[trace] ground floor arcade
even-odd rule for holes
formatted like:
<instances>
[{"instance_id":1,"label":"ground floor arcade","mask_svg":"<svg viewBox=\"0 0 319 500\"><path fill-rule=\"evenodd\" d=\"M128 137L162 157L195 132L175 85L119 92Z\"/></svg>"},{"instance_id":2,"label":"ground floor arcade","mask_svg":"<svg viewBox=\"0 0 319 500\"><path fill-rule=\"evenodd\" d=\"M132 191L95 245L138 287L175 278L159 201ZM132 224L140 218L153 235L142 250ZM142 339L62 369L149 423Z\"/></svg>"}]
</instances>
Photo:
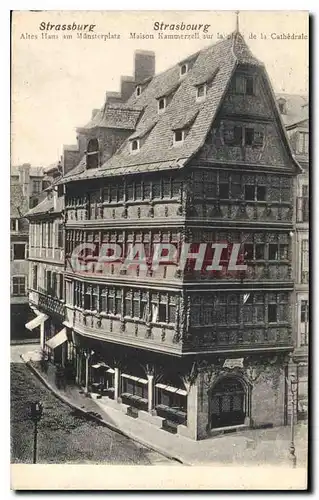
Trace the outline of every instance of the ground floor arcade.
<instances>
[{"instance_id":1,"label":"ground floor arcade","mask_svg":"<svg viewBox=\"0 0 319 500\"><path fill-rule=\"evenodd\" d=\"M287 353L266 353L239 355L235 352L231 354L180 358L99 341L82 336L73 331L68 331L65 350L68 359L67 364L72 367L75 383L86 393L92 397L101 399L111 406L119 408L132 417L147 421L168 431L186 436L193 439L203 439L215 433L224 432L252 427L269 427L287 424L287 410L290 396L287 388L288 358Z\"/></svg>"}]
</instances>

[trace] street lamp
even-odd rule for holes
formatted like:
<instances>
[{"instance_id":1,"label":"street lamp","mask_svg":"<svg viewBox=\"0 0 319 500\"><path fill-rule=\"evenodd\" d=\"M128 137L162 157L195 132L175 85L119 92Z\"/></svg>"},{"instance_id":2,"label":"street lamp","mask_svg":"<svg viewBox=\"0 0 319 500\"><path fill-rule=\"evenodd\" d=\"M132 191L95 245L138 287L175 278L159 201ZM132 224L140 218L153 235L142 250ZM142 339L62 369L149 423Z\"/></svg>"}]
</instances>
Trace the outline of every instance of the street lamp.
<instances>
[{"instance_id":1,"label":"street lamp","mask_svg":"<svg viewBox=\"0 0 319 500\"><path fill-rule=\"evenodd\" d=\"M289 383L291 395L291 409L292 407L291 414L291 441L290 445L289 450L290 457L292 461L292 467L295 468L296 466L297 459L296 458L295 452L294 433L294 418L296 402L296 398L298 386L298 382L296 377L293 373L290 377Z\"/></svg>"},{"instance_id":2,"label":"street lamp","mask_svg":"<svg viewBox=\"0 0 319 500\"><path fill-rule=\"evenodd\" d=\"M43 409L41 402L32 402L30 405L30 415L31 419L34 423L34 437L33 458L33 464L36 464L37 452L37 425L41 418L42 417Z\"/></svg>"}]
</instances>

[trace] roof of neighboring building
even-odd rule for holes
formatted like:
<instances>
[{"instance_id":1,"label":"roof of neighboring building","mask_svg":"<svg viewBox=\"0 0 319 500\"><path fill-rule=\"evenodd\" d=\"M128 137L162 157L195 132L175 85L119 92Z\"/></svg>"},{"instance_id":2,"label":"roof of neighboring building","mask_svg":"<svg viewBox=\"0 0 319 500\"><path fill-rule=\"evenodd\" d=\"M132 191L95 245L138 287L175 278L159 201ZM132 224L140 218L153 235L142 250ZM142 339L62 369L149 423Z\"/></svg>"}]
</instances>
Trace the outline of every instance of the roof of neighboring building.
<instances>
[{"instance_id":1,"label":"roof of neighboring building","mask_svg":"<svg viewBox=\"0 0 319 500\"><path fill-rule=\"evenodd\" d=\"M23 194L23 190L21 184L11 184L10 189L10 216L13 218L19 218L25 215L28 210L28 199Z\"/></svg>"},{"instance_id":2,"label":"roof of neighboring building","mask_svg":"<svg viewBox=\"0 0 319 500\"><path fill-rule=\"evenodd\" d=\"M30 167L30 177L41 177L44 175L44 171L43 167ZM19 166L11 166L11 170L10 175L13 176L19 176Z\"/></svg>"},{"instance_id":3,"label":"roof of neighboring building","mask_svg":"<svg viewBox=\"0 0 319 500\"><path fill-rule=\"evenodd\" d=\"M160 74L156 75L144 86L140 95L133 94L124 105L131 108L142 107L144 111L131 135L114 154L99 168L86 170L86 162L84 156L76 168L71 171L63 178L62 182L91 178L168 169L182 168L199 150L203 146L230 83L232 75L238 64L247 64L263 68L264 64L254 57L240 33L236 32L221 41L200 51L184 60L190 61L189 70L182 78L180 72L181 62ZM173 145L173 131L185 127L189 127L186 139L180 145ZM143 145L136 154L131 154L130 147L130 140L138 137L143 137ZM198 85L207 82L208 89L205 99L201 101L196 100L196 89ZM158 97L170 95L170 103L163 113L158 114ZM286 140L287 149L291 148ZM269 78L265 72L265 79Z\"/></svg>"},{"instance_id":4,"label":"roof of neighboring building","mask_svg":"<svg viewBox=\"0 0 319 500\"><path fill-rule=\"evenodd\" d=\"M281 114L282 119L286 127L288 127L308 119L309 115L308 97L304 95L291 94L281 93L276 93L277 103L278 99L282 98L285 100L286 110L285 114Z\"/></svg>"},{"instance_id":5,"label":"roof of neighboring building","mask_svg":"<svg viewBox=\"0 0 319 500\"><path fill-rule=\"evenodd\" d=\"M134 130L141 113L142 108L138 106L131 107L124 103L108 103L106 102L102 108L95 113L93 117L87 125L83 128L87 129L91 129L96 127L117 128L130 130Z\"/></svg>"},{"instance_id":6,"label":"roof of neighboring building","mask_svg":"<svg viewBox=\"0 0 319 500\"><path fill-rule=\"evenodd\" d=\"M57 201L57 205L55 209L54 208L54 200L53 196L48 196L37 205L33 208L29 210L26 214L27 217L36 215L40 215L50 213L60 213L63 209L63 199L62 197L58 197Z\"/></svg>"}]
</instances>

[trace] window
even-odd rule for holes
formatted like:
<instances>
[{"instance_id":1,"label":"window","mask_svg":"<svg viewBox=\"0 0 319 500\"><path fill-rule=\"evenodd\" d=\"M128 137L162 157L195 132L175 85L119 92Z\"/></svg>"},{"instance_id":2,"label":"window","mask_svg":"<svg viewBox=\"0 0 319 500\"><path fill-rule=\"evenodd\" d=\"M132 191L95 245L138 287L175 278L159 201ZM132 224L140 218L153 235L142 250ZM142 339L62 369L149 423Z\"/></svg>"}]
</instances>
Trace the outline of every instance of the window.
<instances>
[{"instance_id":1,"label":"window","mask_svg":"<svg viewBox=\"0 0 319 500\"><path fill-rule=\"evenodd\" d=\"M163 323L165 323L167 321L166 314L166 304L159 303L158 318L158 322Z\"/></svg>"},{"instance_id":2,"label":"window","mask_svg":"<svg viewBox=\"0 0 319 500\"><path fill-rule=\"evenodd\" d=\"M255 199L255 186L253 185L245 185L245 200L248 201L254 201Z\"/></svg>"},{"instance_id":3,"label":"window","mask_svg":"<svg viewBox=\"0 0 319 500\"><path fill-rule=\"evenodd\" d=\"M138 98L141 94L141 86L137 86L136 89L136 95Z\"/></svg>"},{"instance_id":4,"label":"window","mask_svg":"<svg viewBox=\"0 0 319 500\"><path fill-rule=\"evenodd\" d=\"M269 244L269 257L268 255L269 260L278 260L278 245L276 244Z\"/></svg>"},{"instance_id":5,"label":"window","mask_svg":"<svg viewBox=\"0 0 319 500\"><path fill-rule=\"evenodd\" d=\"M196 97L197 99L201 99L205 97L206 95L207 89L206 84L202 84L197 87L197 93Z\"/></svg>"},{"instance_id":6,"label":"window","mask_svg":"<svg viewBox=\"0 0 319 500\"><path fill-rule=\"evenodd\" d=\"M184 131L182 130L178 130L174 132L174 143L180 143L184 141Z\"/></svg>"},{"instance_id":7,"label":"window","mask_svg":"<svg viewBox=\"0 0 319 500\"><path fill-rule=\"evenodd\" d=\"M300 322L302 323L306 323L308 322L309 314L309 310L308 301L306 300L301 300L300 318Z\"/></svg>"},{"instance_id":8,"label":"window","mask_svg":"<svg viewBox=\"0 0 319 500\"><path fill-rule=\"evenodd\" d=\"M91 310L91 289L89 288L87 288L84 295L84 309L87 310Z\"/></svg>"},{"instance_id":9,"label":"window","mask_svg":"<svg viewBox=\"0 0 319 500\"><path fill-rule=\"evenodd\" d=\"M299 132L299 137L298 152L300 153L307 154L308 152L308 148L309 136L308 132Z\"/></svg>"},{"instance_id":10,"label":"window","mask_svg":"<svg viewBox=\"0 0 319 500\"><path fill-rule=\"evenodd\" d=\"M172 324L175 324L176 320L176 306L172 304L169 304L168 307L168 322Z\"/></svg>"},{"instance_id":11,"label":"window","mask_svg":"<svg viewBox=\"0 0 319 500\"><path fill-rule=\"evenodd\" d=\"M228 183L220 183L219 186L219 193L220 199L229 199L229 187Z\"/></svg>"},{"instance_id":12,"label":"window","mask_svg":"<svg viewBox=\"0 0 319 500\"><path fill-rule=\"evenodd\" d=\"M308 184L303 184L302 187L302 197L308 198L309 192L309 188Z\"/></svg>"},{"instance_id":13,"label":"window","mask_svg":"<svg viewBox=\"0 0 319 500\"><path fill-rule=\"evenodd\" d=\"M271 323L277 322L277 304L268 304L268 322Z\"/></svg>"},{"instance_id":14,"label":"window","mask_svg":"<svg viewBox=\"0 0 319 500\"><path fill-rule=\"evenodd\" d=\"M137 293L134 293L133 300L133 317L138 318L140 317L140 299L138 291Z\"/></svg>"},{"instance_id":15,"label":"window","mask_svg":"<svg viewBox=\"0 0 319 500\"><path fill-rule=\"evenodd\" d=\"M25 260L25 253L26 245L21 243L15 243L17 244L13 244L13 259L16 260Z\"/></svg>"},{"instance_id":16,"label":"window","mask_svg":"<svg viewBox=\"0 0 319 500\"><path fill-rule=\"evenodd\" d=\"M253 95L254 93L254 81L253 77L246 77L245 81L246 85L246 94L249 95Z\"/></svg>"},{"instance_id":17,"label":"window","mask_svg":"<svg viewBox=\"0 0 319 500\"><path fill-rule=\"evenodd\" d=\"M125 316L131 317L132 315L132 302L131 295L130 293L126 293L125 298Z\"/></svg>"},{"instance_id":18,"label":"window","mask_svg":"<svg viewBox=\"0 0 319 500\"><path fill-rule=\"evenodd\" d=\"M58 224L58 248L63 248L64 244L63 246L63 224Z\"/></svg>"},{"instance_id":19,"label":"window","mask_svg":"<svg viewBox=\"0 0 319 500\"><path fill-rule=\"evenodd\" d=\"M114 301L115 297L114 296L114 292L110 291L109 292L107 302L107 310L108 314L114 314Z\"/></svg>"},{"instance_id":20,"label":"window","mask_svg":"<svg viewBox=\"0 0 319 500\"><path fill-rule=\"evenodd\" d=\"M257 186L257 201L265 201L266 199L266 187L264 186Z\"/></svg>"},{"instance_id":21,"label":"window","mask_svg":"<svg viewBox=\"0 0 319 500\"><path fill-rule=\"evenodd\" d=\"M46 274L46 289L49 294L51 293L51 271L47 271Z\"/></svg>"},{"instance_id":22,"label":"window","mask_svg":"<svg viewBox=\"0 0 319 500\"><path fill-rule=\"evenodd\" d=\"M19 220L17 219L11 219L10 222L10 227L11 231L19 231Z\"/></svg>"},{"instance_id":23,"label":"window","mask_svg":"<svg viewBox=\"0 0 319 500\"><path fill-rule=\"evenodd\" d=\"M309 256L309 244L308 239L303 239L301 242L301 282L304 283L308 283L309 279L309 260L308 262Z\"/></svg>"},{"instance_id":24,"label":"window","mask_svg":"<svg viewBox=\"0 0 319 500\"><path fill-rule=\"evenodd\" d=\"M264 260L265 258L265 245L263 244L256 244L255 249L255 256L256 260Z\"/></svg>"},{"instance_id":25,"label":"window","mask_svg":"<svg viewBox=\"0 0 319 500\"><path fill-rule=\"evenodd\" d=\"M137 139L136 139L131 142L131 152L137 152L139 150L140 146L139 140Z\"/></svg>"},{"instance_id":26,"label":"window","mask_svg":"<svg viewBox=\"0 0 319 500\"><path fill-rule=\"evenodd\" d=\"M26 293L26 280L25 276L21 276L17 277L17 276L12 278L12 292L14 296L24 296Z\"/></svg>"},{"instance_id":27,"label":"window","mask_svg":"<svg viewBox=\"0 0 319 500\"><path fill-rule=\"evenodd\" d=\"M251 243L245 243L244 246L244 259L247 260L252 260L253 258L253 244Z\"/></svg>"},{"instance_id":28,"label":"window","mask_svg":"<svg viewBox=\"0 0 319 500\"><path fill-rule=\"evenodd\" d=\"M32 192L33 194L37 194L41 192L42 190L42 181L40 180L33 180L32 185Z\"/></svg>"},{"instance_id":29,"label":"window","mask_svg":"<svg viewBox=\"0 0 319 500\"><path fill-rule=\"evenodd\" d=\"M234 145L242 145L242 140L243 130L241 126L235 126L234 129Z\"/></svg>"},{"instance_id":30,"label":"window","mask_svg":"<svg viewBox=\"0 0 319 500\"><path fill-rule=\"evenodd\" d=\"M232 82L233 92L237 93L238 94L242 94L253 95L254 93L254 79L252 76L236 75L235 79Z\"/></svg>"},{"instance_id":31,"label":"window","mask_svg":"<svg viewBox=\"0 0 319 500\"><path fill-rule=\"evenodd\" d=\"M180 74L181 76L185 75L188 71L188 66L187 64L183 64L180 68Z\"/></svg>"},{"instance_id":32,"label":"window","mask_svg":"<svg viewBox=\"0 0 319 500\"><path fill-rule=\"evenodd\" d=\"M53 238L53 224L54 223L50 222L47 224L48 232L48 248L52 248Z\"/></svg>"},{"instance_id":33,"label":"window","mask_svg":"<svg viewBox=\"0 0 319 500\"><path fill-rule=\"evenodd\" d=\"M107 305L106 300L106 290L104 289L102 289L100 295L100 306L99 310L102 312L106 312Z\"/></svg>"},{"instance_id":34,"label":"window","mask_svg":"<svg viewBox=\"0 0 319 500\"><path fill-rule=\"evenodd\" d=\"M116 290L115 303L115 314L117 315L121 315L122 297L121 291L119 289L117 292Z\"/></svg>"},{"instance_id":35,"label":"window","mask_svg":"<svg viewBox=\"0 0 319 500\"><path fill-rule=\"evenodd\" d=\"M254 129L252 128L245 128L245 145L248 146L252 146L254 142Z\"/></svg>"},{"instance_id":36,"label":"window","mask_svg":"<svg viewBox=\"0 0 319 500\"><path fill-rule=\"evenodd\" d=\"M158 111L160 112L164 111L164 110L166 107L166 98L160 98L158 102Z\"/></svg>"},{"instance_id":37,"label":"window","mask_svg":"<svg viewBox=\"0 0 319 500\"><path fill-rule=\"evenodd\" d=\"M287 244L280 244L279 247L279 252L280 260L287 260L288 258L288 250L289 248Z\"/></svg>"},{"instance_id":38,"label":"window","mask_svg":"<svg viewBox=\"0 0 319 500\"><path fill-rule=\"evenodd\" d=\"M87 169L91 169L98 168L99 164L99 146L98 139L94 138L96 139L93 139L89 140L87 147L86 159L86 163Z\"/></svg>"}]
</instances>

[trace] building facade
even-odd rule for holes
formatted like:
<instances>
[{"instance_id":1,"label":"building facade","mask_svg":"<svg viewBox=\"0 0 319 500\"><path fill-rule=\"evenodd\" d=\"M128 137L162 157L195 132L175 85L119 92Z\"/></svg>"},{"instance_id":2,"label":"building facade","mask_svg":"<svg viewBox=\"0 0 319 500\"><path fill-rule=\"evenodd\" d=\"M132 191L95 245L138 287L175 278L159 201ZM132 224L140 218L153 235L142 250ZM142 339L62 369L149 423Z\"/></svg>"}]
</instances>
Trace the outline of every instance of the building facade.
<instances>
[{"instance_id":1,"label":"building facade","mask_svg":"<svg viewBox=\"0 0 319 500\"><path fill-rule=\"evenodd\" d=\"M50 187L46 188L46 197L35 207L27 213L30 234L29 245L29 303L33 313L33 318L26 326L30 331L38 330L41 346L50 360L65 365L67 357L65 350L65 344L57 346L55 350L50 345L49 339L62 331L61 338L65 333L63 329L64 313L64 281L63 277L64 265L64 241L63 218L63 196L62 189L56 186L56 182L62 176L58 164L54 167L50 167L51 181Z\"/></svg>"},{"instance_id":2,"label":"building facade","mask_svg":"<svg viewBox=\"0 0 319 500\"><path fill-rule=\"evenodd\" d=\"M29 336L29 332L25 329L25 324L30 315L30 311L27 292L28 286L28 251L29 231L28 222L25 215L29 208L37 203L43 187L43 169L40 167L33 167L29 164L25 164L11 169L10 222L10 227L11 261L10 265L11 283L10 297L11 309L11 339L19 339Z\"/></svg>"},{"instance_id":3,"label":"building facade","mask_svg":"<svg viewBox=\"0 0 319 500\"><path fill-rule=\"evenodd\" d=\"M64 177L57 183L64 190L65 252L65 333L48 340L52 347L62 341L74 367L76 382L91 394L127 413L169 431L198 440L227 429L282 425L287 421L288 394L287 383L289 354L293 351L292 325L293 293L292 259L294 220L294 178L301 170L292 153L265 68L251 53L240 33L236 32L226 40L194 54L163 73L155 75L155 55L150 52L136 52L134 78L123 77L121 94L107 93L103 108L93 111L90 123L78 129L77 146L64 147ZM155 268L149 265L155 244L189 245L190 253L198 255L199 243L224 243L219 269L213 273L207 272L213 255L204 255L199 270L193 255L185 267L169 261ZM245 270L229 272L229 249L234 243L242 247ZM146 251L146 261L123 266L124 254L139 242ZM113 261L97 259L104 245L117 244L122 253Z\"/></svg>"},{"instance_id":4,"label":"building facade","mask_svg":"<svg viewBox=\"0 0 319 500\"><path fill-rule=\"evenodd\" d=\"M298 398L297 413L298 419L303 419L307 416L308 398L308 356L309 334L309 115L308 98L304 96L281 94L276 99L283 119L292 148L303 171L295 179L296 208L294 222L295 226L294 249L294 280L295 284L294 293L294 315L293 319L295 347L291 372L295 373L298 381Z\"/></svg>"}]
</instances>

